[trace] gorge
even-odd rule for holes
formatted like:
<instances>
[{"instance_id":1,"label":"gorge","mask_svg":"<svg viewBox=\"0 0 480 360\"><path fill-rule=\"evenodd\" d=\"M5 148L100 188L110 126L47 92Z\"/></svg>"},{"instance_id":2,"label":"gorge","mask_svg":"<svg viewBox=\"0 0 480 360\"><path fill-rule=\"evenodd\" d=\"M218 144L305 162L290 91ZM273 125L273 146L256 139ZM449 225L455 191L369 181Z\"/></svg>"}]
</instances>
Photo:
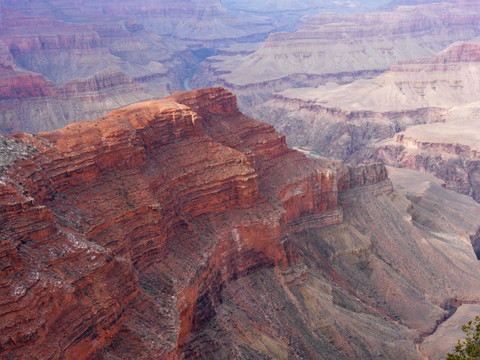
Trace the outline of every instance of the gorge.
<instances>
[{"instance_id":1,"label":"gorge","mask_svg":"<svg viewBox=\"0 0 480 360\"><path fill-rule=\"evenodd\" d=\"M194 0L61 0L0 0L0 359L78 359L99 360L148 359L384 359L443 360L463 335L461 327L480 313L480 172L478 119L480 114L480 6L476 1L452 0L284 0L280 1Z\"/></svg>"},{"instance_id":2,"label":"gorge","mask_svg":"<svg viewBox=\"0 0 480 360\"><path fill-rule=\"evenodd\" d=\"M479 265L468 237L475 232L480 206L467 198L457 198L432 181L425 181L424 192L406 196L402 189L394 190L383 165L375 164L349 168L339 162L323 159L314 160L286 147L285 137L275 132L272 126L253 120L238 111L234 95L220 88L177 93L164 99L127 106L94 121L76 123L59 130L34 135L18 134L3 139L3 146L11 149L9 159L3 159L1 185L1 262L0 347L2 355L11 358L162 358L269 358L336 359L376 357L422 359L425 348L432 354L445 343L429 337L429 347L416 349L449 316L451 307L477 306ZM459 211L470 215L459 218Z\"/></svg>"}]
</instances>

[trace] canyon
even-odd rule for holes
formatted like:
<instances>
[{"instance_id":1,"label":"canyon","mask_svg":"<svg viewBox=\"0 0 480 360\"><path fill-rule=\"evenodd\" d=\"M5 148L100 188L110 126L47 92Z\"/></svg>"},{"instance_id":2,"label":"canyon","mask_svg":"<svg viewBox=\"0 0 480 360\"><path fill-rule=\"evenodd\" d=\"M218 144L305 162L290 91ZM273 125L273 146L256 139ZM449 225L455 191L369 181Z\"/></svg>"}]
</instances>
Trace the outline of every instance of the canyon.
<instances>
[{"instance_id":1,"label":"canyon","mask_svg":"<svg viewBox=\"0 0 480 360\"><path fill-rule=\"evenodd\" d=\"M275 28L268 17L255 15L243 16L224 8L218 0L198 2L190 0L174 1L167 0L143 2L127 1L43 1L33 5L30 1L17 1L1 0L0 5L0 133L7 134L23 131L32 132L55 130L70 123L100 117L115 109L138 101L164 97L176 90L184 90L183 80L212 49L228 43L261 41Z\"/></svg>"},{"instance_id":2,"label":"canyon","mask_svg":"<svg viewBox=\"0 0 480 360\"><path fill-rule=\"evenodd\" d=\"M479 200L478 159L478 133L476 122L479 111L479 96L480 46L477 39L473 41L455 43L434 56L399 62L388 71L371 80L360 80L344 85L330 85L313 88L289 89L274 95L270 100L258 107L257 112L259 118L271 118L279 130L287 135L291 145L315 151L325 156L341 159L354 164L380 161L393 166L399 166L432 173L444 181L446 187Z\"/></svg>"},{"instance_id":3,"label":"canyon","mask_svg":"<svg viewBox=\"0 0 480 360\"><path fill-rule=\"evenodd\" d=\"M21 133L1 138L0 272L0 356L10 359L125 359L295 358L300 359L396 358L421 359L456 343L454 338L449 342L436 331L445 320L457 322L478 305L479 264L469 238L477 232L480 204L445 188L434 179L419 177L412 186L413 176L400 169L387 170L396 179L394 188L384 165L378 163L348 167L340 162L321 158L314 159L286 146L285 136L277 133L271 125L254 120L238 111L235 95L221 88L178 92L162 100L152 100L120 108L99 119L75 123L55 131L30 134ZM461 316L451 315L457 307Z\"/></svg>"},{"instance_id":4,"label":"canyon","mask_svg":"<svg viewBox=\"0 0 480 360\"><path fill-rule=\"evenodd\" d=\"M145 1L140 5L132 0L84 2L47 0L34 4L26 0L17 1L1 0L0 5L0 64L2 83L0 94L0 131L4 134L53 130L74 122L100 117L114 109L138 101L164 97L176 90L214 86L222 86L236 92L242 110L253 116L251 108L269 99L272 94L290 88L323 85L331 81L343 84L359 79L376 77L398 61L435 54L456 41L471 39L478 35L478 6L460 1L429 4L417 0L417 6L404 6L406 2L369 1L311 2L290 1L257 3L213 0L201 2L190 0ZM36 83L34 93L29 86ZM388 12L378 12L383 6Z\"/></svg>"},{"instance_id":5,"label":"canyon","mask_svg":"<svg viewBox=\"0 0 480 360\"><path fill-rule=\"evenodd\" d=\"M306 20L296 32L273 32L260 47L253 47L242 53L226 49L205 60L191 82L196 86L220 85L238 94L240 108L249 115L272 124L281 132L287 135L288 145L354 164L380 161L390 165L404 167L432 173L444 181L446 187L480 200L480 182L478 174L477 133L475 122L478 114L479 78L478 4L460 1L428 2L393 2L385 6L386 12L342 14L318 14Z\"/></svg>"},{"instance_id":6,"label":"canyon","mask_svg":"<svg viewBox=\"0 0 480 360\"><path fill-rule=\"evenodd\" d=\"M235 0L59 1L0 0L0 359L378 359L444 359L463 335L461 326L480 312L480 171L478 118L480 113L480 3L458 0L239 1Z\"/></svg>"},{"instance_id":7,"label":"canyon","mask_svg":"<svg viewBox=\"0 0 480 360\"><path fill-rule=\"evenodd\" d=\"M469 40L479 35L478 24L478 14L480 10L478 3L452 1L443 3L412 6L401 6L389 12L341 14L321 13L308 19L294 33L282 32L271 33L261 47L250 53L241 55L220 54L206 59L193 80L197 87L219 85L229 89L237 94L241 108L248 112L248 109L269 99L272 94L290 88L313 87L333 82L339 84L349 83L355 80L373 78L384 72L397 62L435 54L457 41Z\"/></svg>"}]
</instances>

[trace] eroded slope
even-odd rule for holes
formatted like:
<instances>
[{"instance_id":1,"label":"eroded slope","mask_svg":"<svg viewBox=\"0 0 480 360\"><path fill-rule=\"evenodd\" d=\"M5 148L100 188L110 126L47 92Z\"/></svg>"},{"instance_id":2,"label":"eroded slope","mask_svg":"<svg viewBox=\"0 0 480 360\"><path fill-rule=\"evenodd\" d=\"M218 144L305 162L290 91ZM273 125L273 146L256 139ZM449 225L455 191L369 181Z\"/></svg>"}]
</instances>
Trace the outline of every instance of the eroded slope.
<instances>
[{"instance_id":1,"label":"eroded slope","mask_svg":"<svg viewBox=\"0 0 480 360\"><path fill-rule=\"evenodd\" d=\"M243 110L266 100L273 94L284 89L323 85L328 82L343 84L362 78L372 78L387 70L398 61L411 59L435 54L456 41L471 39L478 35L478 13L480 9L477 4L459 2L454 4L448 3L400 7L390 12L345 14L319 14L309 19L294 33L272 33L261 47L253 53L242 55L219 54L206 60L196 75L195 83L201 86L219 85L230 89L238 94Z\"/></svg>"},{"instance_id":2,"label":"eroded slope","mask_svg":"<svg viewBox=\"0 0 480 360\"><path fill-rule=\"evenodd\" d=\"M235 97L226 90L215 88L175 94L162 100L141 103L118 109L103 118L89 122L80 122L53 132L2 138L5 149L18 155L2 157L1 212L0 354L5 357L66 359L151 358L168 359L191 358L228 358L369 359L375 357L422 359L415 346L426 335L434 332L437 324L448 317L450 306L479 299L476 286L480 267L469 241L477 225L469 221L456 223L455 228L417 227L411 210L429 216L404 195L393 191L384 166L377 164L352 168L324 159L310 159L286 146L285 137L275 132L272 126L249 118L237 110Z\"/></svg>"}]
</instances>

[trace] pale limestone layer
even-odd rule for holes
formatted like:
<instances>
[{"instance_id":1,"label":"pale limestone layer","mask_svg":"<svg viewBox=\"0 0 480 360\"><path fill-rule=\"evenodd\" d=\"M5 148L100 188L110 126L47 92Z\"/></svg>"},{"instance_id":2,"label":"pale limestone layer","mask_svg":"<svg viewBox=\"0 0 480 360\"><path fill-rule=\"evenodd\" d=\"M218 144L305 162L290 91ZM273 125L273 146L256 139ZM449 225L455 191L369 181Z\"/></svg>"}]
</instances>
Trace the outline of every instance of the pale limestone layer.
<instances>
[{"instance_id":1,"label":"pale limestone layer","mask_svg":"<svg viewBox=\"0 0 480 360\"><path fill-rule=\"evenodd\" d=\"M464 43L456 43L437 55L397 64L385 73L372 80L360 80L342 86L332 83L314 88L304 88L290 89L280 92L277 96L302 101L312 105L338 109L345 111L367 111L378 112L405 111L423 108L450 108L477 101L480 97L480 56L480 45L477 38L474 42ZM468 53L475 53L475 57L468 58ZM463 56L467 58L457 58Z\"/></svg>"},{"instance_id":2,"label":"pale limestone layer","mask_svg":"<svg viewBox=\"0 0 480 360\"><path fill-rule=\"evenodd\" d=\"M324 156L331 157L354 163L361 163L376 160L394 166L399 166L433 173L444 181L446 187L480 200L479 152L480 134L478 123L480 112L480 45L477 38L471 41L454 43L439 53L431 56L400 62L391 67L389 71L371 80L359 80L347 85L339 85L332 83L314 88L289 89L277 94L253 111L258 118L270 118L277 128L287 134L287 139L291 145L314 151Z\"/></svg>"},{"instance_id":3,"label":"pale limestone layer","mask_svg":"<svg viewBox=\"0 0 480 360\"><path fill-rule=\"evenodd\" d=\"M407 149L414 151L419 148L418 143L456 144L468 146L472 151L480 151L480 132L478 126L478 115L480 112L480 103L477 103L475 108L469 107L472 112L464 117L456 118L455 115L459 112L466 113L467 107L453 109L450 117L447 117L447 122L443 123L419 125L410 127L400 134L414 141L404 144Z\"/></svg>"},{"instance_id":4,"label":"pale limestone layer","mask_svg":"<svg viewBox=\"0 0 480 360\"><path fill-rule=\"evenodd\" d=\"M390 13L358 14L347 15L331 14L322 14L309 19L296 33L272 33L263 46L253 54L233 57L220 56L212 57L208 67L209 72L217 83L241 90L245 86L286 79L292 84L299 80L298 75L320 76L333 78L351 74L358 77L363 72L384 71L398 61L434 54L455 41L471 39L479 34L475 24L475 14L480 10L474 6L465 7L443 4L434 6L402 7Z\"/></svg>"}]
</instances>

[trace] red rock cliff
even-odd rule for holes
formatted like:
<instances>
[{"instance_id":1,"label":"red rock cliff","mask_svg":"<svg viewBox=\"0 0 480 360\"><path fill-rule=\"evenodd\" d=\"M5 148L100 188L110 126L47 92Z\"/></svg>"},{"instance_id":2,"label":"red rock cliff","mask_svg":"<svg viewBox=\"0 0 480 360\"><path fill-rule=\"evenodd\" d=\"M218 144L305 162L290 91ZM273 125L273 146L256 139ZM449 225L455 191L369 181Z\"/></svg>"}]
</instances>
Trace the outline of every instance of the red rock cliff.
<instances>
[{"instance_id":1,"label":"red rock cliff","mask_svg":"<svg viewBox=\"0 0 480 360\"><path fill-rule=\"evenodd\" d=\"M41 358L83 358L106 351L120 357L133 356L138 350L143 358L155 353L164 358L180 358L184 348L199 329L203 329L216 314L216 307L221 301L220 290L228 281L262 268L286 265L295 257L283 235L288 231L301 231L303 221L315 222L319 226L341 223L343 214L337 207L337 182L335 174L297 152L287 148L284 136L275 132L272 126L249 118L238 111L235 97L226 90L215 88L175 94L162 100L136 104L119 109L98 120L72 124L61 130L33 135L18 134L5 142L25 145L26 151L4 165L0 193L1 258L0 305L0 354L7 356L24 357L31 353Z\"/></svg>"}]
</instances>

